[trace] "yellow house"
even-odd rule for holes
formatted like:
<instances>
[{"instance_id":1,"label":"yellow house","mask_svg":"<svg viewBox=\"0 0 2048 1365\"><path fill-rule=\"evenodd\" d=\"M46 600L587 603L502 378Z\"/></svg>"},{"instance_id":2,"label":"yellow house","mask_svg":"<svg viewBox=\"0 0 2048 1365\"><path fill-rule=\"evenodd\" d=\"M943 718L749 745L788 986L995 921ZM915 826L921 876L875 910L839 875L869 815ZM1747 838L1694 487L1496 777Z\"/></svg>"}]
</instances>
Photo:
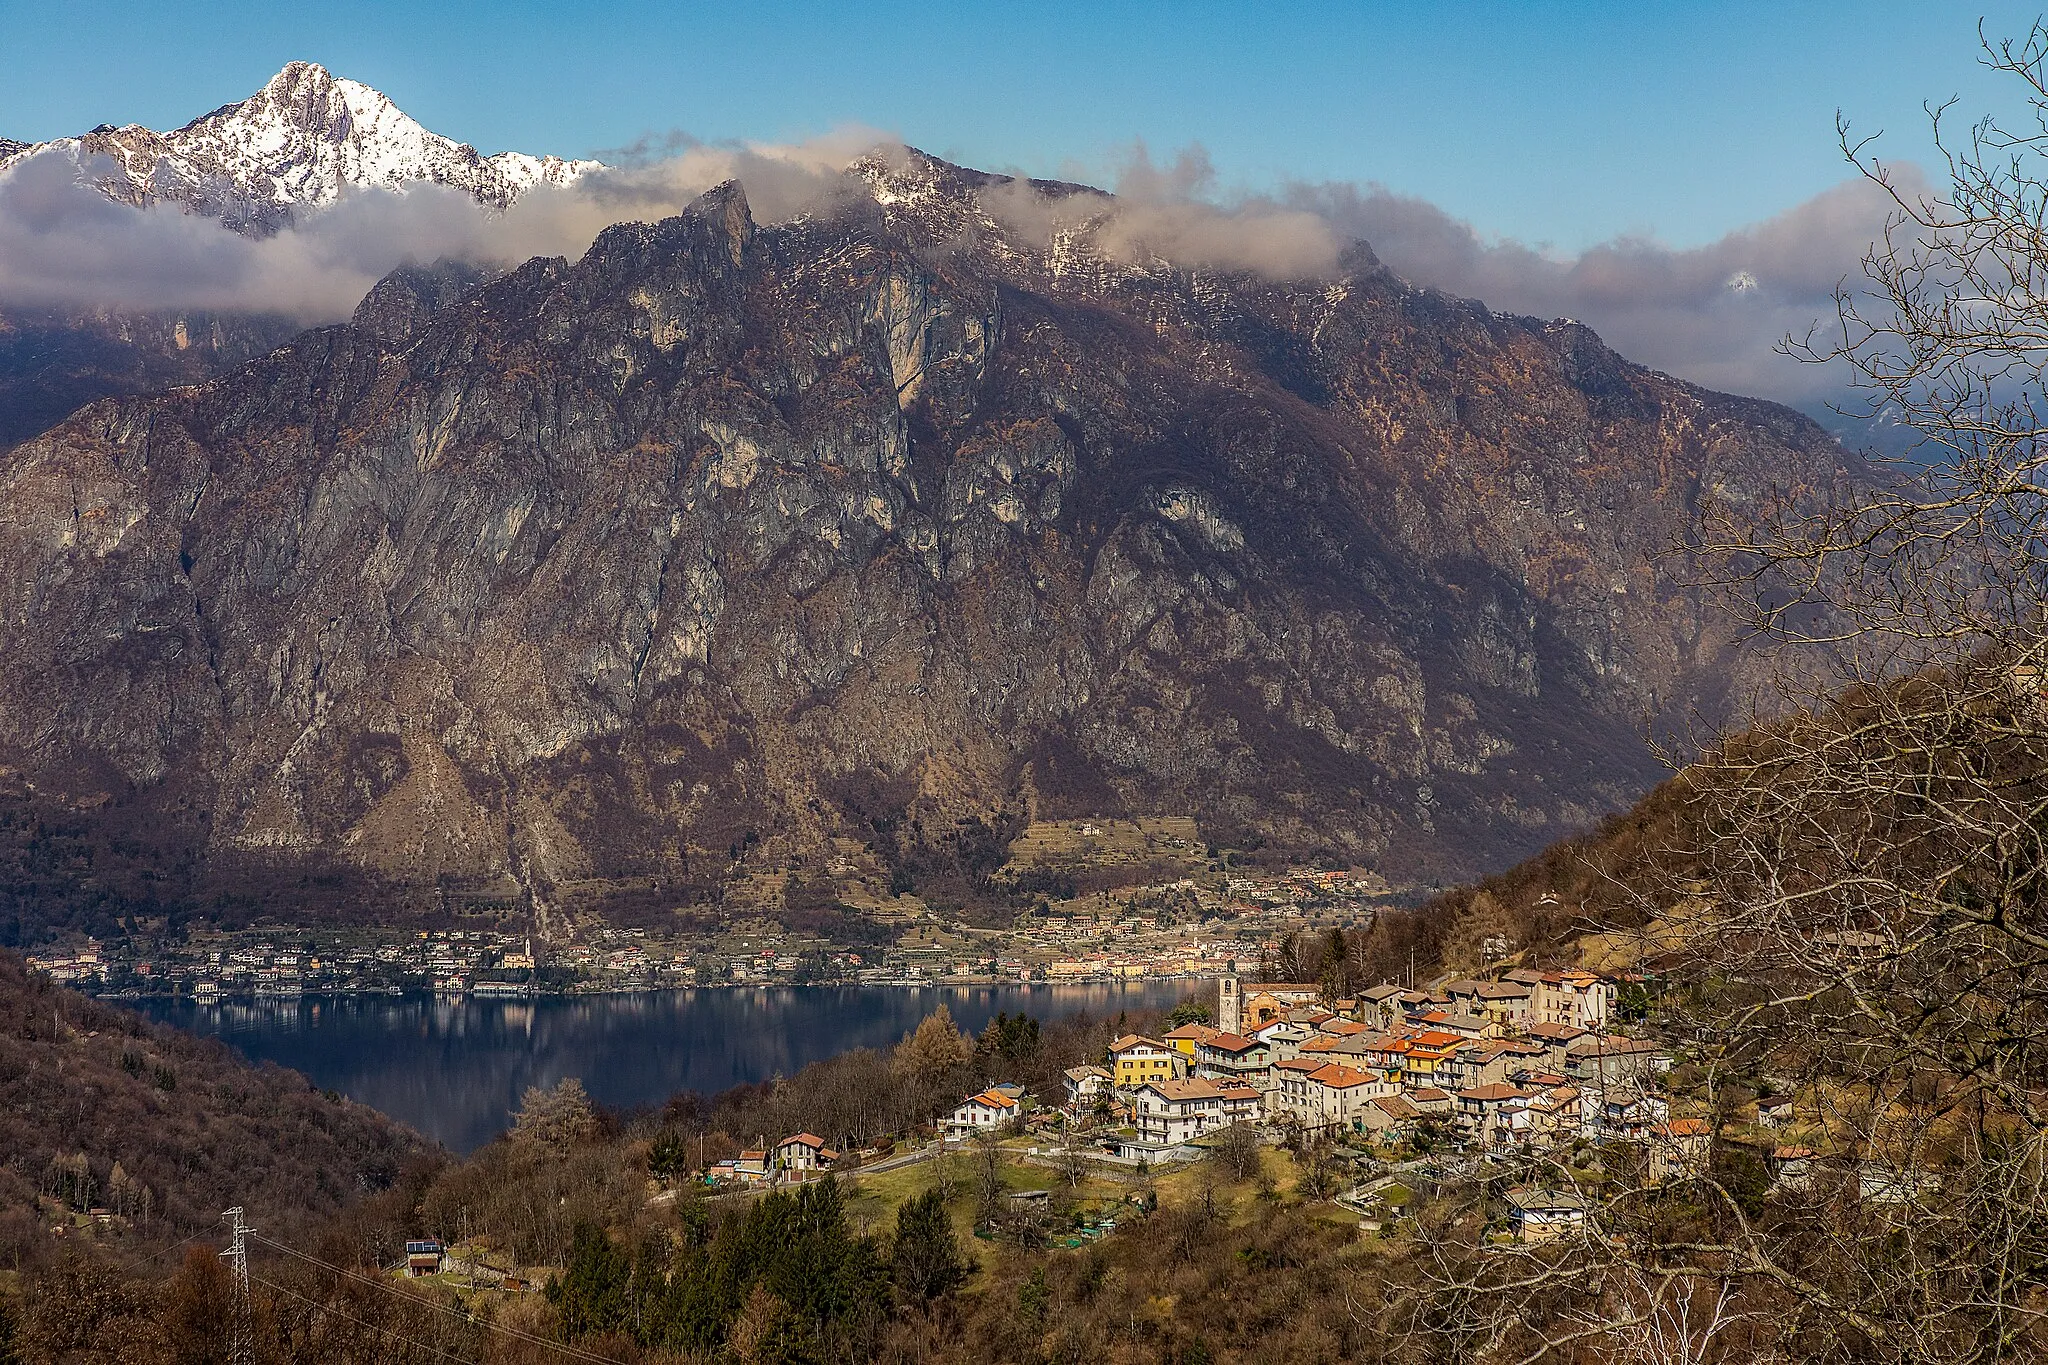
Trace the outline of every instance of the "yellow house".
<instances>
[{"instance_id":1,"label":"yellow house","mask_svg":"<svg viewBox=\"0 0 2048 1365\"><path fill-rule=\"evenodd\" d=\"M1194 1058L1199 1045L1216 1037L1220 1031L1213 1027L1199 1023L1191 1023L1177 1028L1165 1035L1165 1040L1173 1049L1189 1059Z\"/></svg>"},{"instance_id":2,"label":"yellow house","mask_svg":"<svg viewBox=\"0 0 2048 1365\"><path fill-rule=\"evenodd\" d=\"M1139 1035L1125 1035L1110 1044L1111 1070L1116 1088L1133 1090L1148 1083L1174 1079L1185 1075L1186 1059L1166 1043Z\"/></svg>"}]
</instances>

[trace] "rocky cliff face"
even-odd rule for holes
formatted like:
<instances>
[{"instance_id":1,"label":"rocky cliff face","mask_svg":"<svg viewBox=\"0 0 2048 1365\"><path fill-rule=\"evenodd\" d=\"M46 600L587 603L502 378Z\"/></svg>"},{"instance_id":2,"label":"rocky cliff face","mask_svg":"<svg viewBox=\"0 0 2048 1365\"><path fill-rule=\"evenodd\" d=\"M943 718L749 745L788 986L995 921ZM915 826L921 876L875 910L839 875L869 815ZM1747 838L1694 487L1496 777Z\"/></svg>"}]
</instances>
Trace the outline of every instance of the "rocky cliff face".
<instances>
[{"instance_id":1,"label":"rocky cliff face","mask_svg":"<svg viewBox=\"0 0 2048 1365\"><path fill-rule=\"evenodd\" d=\"M101 309L49 308L0 308L0 450L47 430L85 404L105 396L152 392L177 385L200 383L267 353L302 329L299 323L277 316L205 312L125 312Z\"/></svg>"},{"instance_id":2,"label":"rocky cliff face","mask_svg":"<svg viewBox=\"0 0 2048 1365\"><path fill-rule=\"evenodd\" d=\"M857 167L839 211L763 228L731 184L674 220L608 229L579 263L540 259L469 292L413 275L386 281L348 325L318 330L205 387L100 403L0 459L0 755L47 797L184 831L200 859L323 857L414 882L512 873L539 891L637 875L709 882L742 865L815 856L829 838L937 839L957 821L1087 813L1195 813L1209 839L1323 849L1407 881L1499 866L1638 796L1657 776L1642 735L1659 717L1716 707L1737 666L1712 612L1654 561L1704 496L1753 507L1842 476L1839 449L1810 422L1776 406L1709 393L1625 363L1582 326L1514 318L1402 285L1359 247L1339 278L1304 284L1107 260L1077 231L1046 245L1019 240L982 207L987 178L920 157Z\"/></svg>"}]
</instances>

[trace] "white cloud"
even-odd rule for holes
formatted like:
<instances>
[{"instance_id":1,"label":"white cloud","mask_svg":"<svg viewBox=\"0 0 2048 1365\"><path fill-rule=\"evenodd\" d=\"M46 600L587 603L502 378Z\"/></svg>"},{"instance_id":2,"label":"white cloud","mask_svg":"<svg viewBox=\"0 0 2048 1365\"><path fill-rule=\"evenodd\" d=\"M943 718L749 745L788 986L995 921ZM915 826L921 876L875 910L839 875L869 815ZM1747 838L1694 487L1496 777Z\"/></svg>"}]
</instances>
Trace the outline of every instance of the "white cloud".
<instances>
[{"instance_id":1,"label":"white cloud","mask_svg":"<svg viewBox=\"0 0 2048 1365\"><path fill-rule=\"evenodd\" d=\"M1116 259L1151 259L1286 277L1329 276L1352 241L1363 238L1390 268L1413 283L1483 300L1497 310L1586 321L1629 358L1710 386L1799 402L1840 389L1840 377L1773 354L1778 339L1833 315L1832 292L1839 281L1860 279L1860 256L1882 229L1889 201L1861 179L1843 183L1775 217L1698 248L1676 249L1642 237L1620 237L1571 256L1508 240L1490 240L1433 204L1373 185L1297 182L1269 195L1225 195L1202 148L1192 146L1160 165L1139 144L1114 168L1115 202L1097 194L1046 200L1017 184L984 192L987 207L1019 234L1044 241L1057 227L1085 220L1095 248ZM853 191L841 170L855 157L890 141L869 130L851 129L806 143L783 146L717 146L674 137L621 153L623 164L562 189L535 189L502 214L487 213L456 192L424 185L402 194L363 191L273 237L253 241L170 207L135 210L78 185L77 167L61 155L34 156L0 176L0 300L16 304L275 311L313 322L343 318L374 281L399 264L451 255L511 264L534 255L576 256L611 222L668 217L723 179L741 179L758 219L779 222Z\"/></svg>"}]
</instances>

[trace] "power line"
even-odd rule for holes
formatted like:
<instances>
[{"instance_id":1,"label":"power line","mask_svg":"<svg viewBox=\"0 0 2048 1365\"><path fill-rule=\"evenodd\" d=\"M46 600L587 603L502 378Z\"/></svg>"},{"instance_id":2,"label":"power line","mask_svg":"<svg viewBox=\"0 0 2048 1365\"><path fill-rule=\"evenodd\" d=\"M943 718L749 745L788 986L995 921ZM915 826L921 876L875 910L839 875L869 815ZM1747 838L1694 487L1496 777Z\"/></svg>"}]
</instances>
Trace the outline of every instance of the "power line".
<instances>
[{"instance_id":1,"label":"power line","mask_svg":"<svg viewBox=\"0 0 2048 1365\"><path fill-rule=\"evenodd\" d=\"M168 1254L204 1237L210 1236L210 1230L203 1230L189 1235L177 1242L161 1248L147 1257L133 1260L122 1259L122 1268L129 1273L138 1272Z\"/></svg>"},{"instance_id":2,"label":"power line","mask_svg":"<svg viewBox=\"0 0 2048 1365\"><path fill-rule=\"evenodd\" d=\"M542 1347L593 1365L622 1365L618 1361L575 1347L479 1317L466 1310L439 1303L419 1295L410 1294L384 1278L337 1266L257 1233L251 1233L255 1239L276 1250L335 1274L397 1296L408 1303L434 1310L526 1343Z\"/></svg>"},{"instance_id":3,"label":"power line","mask_svg":"<svg viewBox=\"0 0 2048 1365\"><path fill-rule=\"evenodd\" d=\"M255 1275L255 1282L294 1298L316 1310L379 1333L447 1360L457 1361L462 1365L475 1365L468 1358L419 1341L394 1330L352 1315L281 1284Z\"/></svg>"}]
</instances>

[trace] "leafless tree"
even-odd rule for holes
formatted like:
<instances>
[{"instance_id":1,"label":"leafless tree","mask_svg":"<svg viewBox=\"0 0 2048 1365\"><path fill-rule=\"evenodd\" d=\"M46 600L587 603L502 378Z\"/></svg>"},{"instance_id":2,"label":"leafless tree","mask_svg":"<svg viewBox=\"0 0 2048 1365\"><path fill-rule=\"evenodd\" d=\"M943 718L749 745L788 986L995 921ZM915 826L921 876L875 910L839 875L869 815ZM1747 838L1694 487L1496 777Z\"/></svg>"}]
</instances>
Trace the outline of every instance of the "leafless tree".
<instances>
[{"instance_id":1,"label":"leafless tree","mask_svg":"<svg viewBox=\"0 0 2048 1365\"><path fill-rule=\"evenodd\" d=\"M1733 1287L1725 1281L1717 1285L1687 1278L1665 1280L1633 1270L1618 1276L1604 1304L1594 1311L1581 1311L1568 1318L1604 1350L1603 1359L1615 1365L1705 1365L1728 1358L1725 1348L1740 1336L1750 1317L1737 1308ZM1765 1365L1776 1356L1750 1350L1740 1357L1749 1365Z\"/></svg>"},{"instance_id":2,"label":"leafless tree","mask_svg":"<svg viewBox=\"0 0 2048 1365\"><path fill-rule=\"evenodd\" d=\"M976 1220L978 1224L993 1224L1001 1214L1004 1190L1001 1172L1002 1147L1000 1135L990 1128L976 1132L972 1140L971 1163L976 1200Z\"/></svg>"},{"instance_id":3,"label":"leafless tree","mask_svg":"<svg viewBox=\"0 0 2048 1365\"><path fill-rule=\"evenodd\" d=\"M1084 1136L1071 1121L1061 1126L1054 1155L1054 1169L1070 1189L1078 1188L1087 1175L1087 1148Z\"/></svg>"},{"instance_id":4,"label":"leafless tree","mask_svg":"<svg viewBox=\"0 0 2048 1365\"><path fill-rule=\"evenodd\" d=\"M1297 1190L1306 1199L1317 1201L1327 1200L1337 1194L1343 1169L1334 1145L1326 1135L1315 1135L1305 1141L1297 1153Z\"/></svg>"},{"instance_id":5,"label":"leafless tree","mask_svg":"<svg viewBox=\"0 0 2048 1365\"><path fill-rule=\"evenodd\" d=\"M1837 320L1787 348L1853 376L1873 406L1922 438L1912 461L1846 474L1837 488L1788 490L1775 506L1715 509L1693 549L1783 665L1762 725L1714 746L1684 772L1666 879L1639 886L1644 961L1669 980L1662 1025L1700 1079L1696 1108L1713 1131L1705 1169L1678 1171L1622 1160L1590 1199L1583 1236L1483 1253L1447 1234L1436 1249L1444 1292L1501 1358L1565 1359L1599 1333L1609 1359L1841 1359L1925 1363L2039 1358L2048 1341L2048 697L2048 75L2048 27L1985 47L1986 64L2016 80L2029 110L2023 127L1984 120L1957 134L1949 106L1934 113L1945 183L1925 191L1841 127L1844 152L1895 205L1859 285L1841 290ZM1793 1126L1768 1136L1752 1125L1749 1102L1766 1079L1790 1084Z\"/></svg>"},{"instance_id":6,"label":"leafless tree","mask_svg":"<svg viewBox=\"0 0 2048 1365\"><path fill-rule=\"evenodd\" d=\"M1261 1167L1261 1144L1256 1127L1247 1123L1238 1123L1222 1129L1211 1148L1211 1159L1225 1168L1234 1179L1241 1182L1248 1179Z\"/></svg>"}]
</instances>

